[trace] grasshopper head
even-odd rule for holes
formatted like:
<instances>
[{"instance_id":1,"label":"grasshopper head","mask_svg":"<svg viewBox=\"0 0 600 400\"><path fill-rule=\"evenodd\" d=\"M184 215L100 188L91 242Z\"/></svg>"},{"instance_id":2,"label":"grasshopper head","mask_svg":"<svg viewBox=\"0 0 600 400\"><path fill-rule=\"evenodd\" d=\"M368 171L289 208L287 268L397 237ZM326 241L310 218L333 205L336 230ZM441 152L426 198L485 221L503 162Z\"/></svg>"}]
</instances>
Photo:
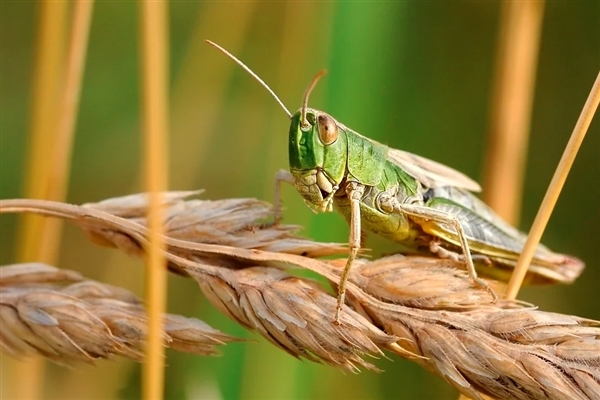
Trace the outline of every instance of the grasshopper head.
<instances>
[{"instance_id":1,"label":"grasshopper head","mask_svg":"<svg viewBox=\"0 0 600 400\"><path fill-rule=\"evenodd\" d=\"M325 74L324 69L315 75L309 85L304 95L301 109L293 116L270 87L248 67L225 49L213 42L206 40L209 44L221 51L247 72L271 94L291 120L289 146L290 169L295 179L296 187L310 208L316 211L330 211L333 197L344 177L346 169L348 146L345 128L327 114L307 107L309 95L319 79Z\"/></svg>"},{"instance_id":2,"label":"grasshopper head","mask_svg":"<svg viewBox=\"0 0 600 400\"><path fill-rule=\"evenodd\" d=\"M315 211L330 211L333 197L345 176L347 157L347 142L345 129L337 121L327 114L317 110L308 108L299 110L292 118L289 134L289 156L290 170L294 177L297 189L311 209ZM305 119L303 124L303 111L305 115Z\"/></svg>"}]
</instances>

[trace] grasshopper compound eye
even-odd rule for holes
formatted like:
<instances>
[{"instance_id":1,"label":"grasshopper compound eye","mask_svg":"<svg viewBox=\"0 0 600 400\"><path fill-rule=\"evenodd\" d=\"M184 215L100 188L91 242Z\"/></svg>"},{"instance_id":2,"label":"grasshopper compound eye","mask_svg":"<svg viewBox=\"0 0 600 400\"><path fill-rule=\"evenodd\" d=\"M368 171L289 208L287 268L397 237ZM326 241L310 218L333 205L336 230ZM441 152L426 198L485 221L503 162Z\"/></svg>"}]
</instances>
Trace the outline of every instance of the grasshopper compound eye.
<instances>
[{"instance_id":1,"label":"grasshopper compound eye","mask_svg":"<svg viewBox=\"0 0 600 400\"><path fill-rule=\"evenodd\" d=\"M337 140L338 136L338 126L333 118L326 114L320 114L317 119L318 119L318 127L319 137L321 141L324 145L329 145L333 143Z\"/></svg>"}]
</instances>

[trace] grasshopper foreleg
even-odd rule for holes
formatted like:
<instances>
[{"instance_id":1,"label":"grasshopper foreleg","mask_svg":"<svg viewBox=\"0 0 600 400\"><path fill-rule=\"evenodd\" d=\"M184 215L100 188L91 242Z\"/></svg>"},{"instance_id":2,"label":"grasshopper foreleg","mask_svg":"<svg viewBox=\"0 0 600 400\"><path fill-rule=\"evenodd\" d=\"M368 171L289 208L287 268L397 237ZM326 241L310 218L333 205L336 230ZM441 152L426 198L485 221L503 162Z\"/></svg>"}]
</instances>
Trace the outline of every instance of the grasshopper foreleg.
<instances>
[{"instance_id":1,"label":"grasshopper foreleg","mask_svg":"<svg viewBox=\"0 0 600 400\"><path fill-rule=\"evenodd\" d=\"M287 170L281 169L276 173L275 178L274 204L274 221L276 225L281 221L282 217L281 196L281 183L284 182L294 185L294 178L292 174Z\"/></svg>"},{"instance_id":2,"label":"grasshopper foreleg","mask_svg":"<svg viewBox=\"0 0 600 400\"><path fill-rule=\"evenodd\" d=\"M333 323L339 325L339 319L340 313L345 301L346 284L351 268L353 262L357 256L361 243L361 227L360 202L364 193L365 187L355 182L351 182L346 185L345 190L346 194L350 201L351 212L350 217L349 253L348 258L339 283L338 292L337 305Z\"/></svg>"},{"instance_id":3,"label":"grasshopper foreleg","mask_svg":"<svg viewBox=\"0 0 600 400\"><path fill-rule=\"evenodd\" d=\"M474 265L465 232L458 218L450 214L424 206L395 202L394 206L396 210L410 217L434 221L452 226L455 230L461 245L465 263L471 280L479 286L487 290L493 297L493 301L496 302L498 298L496 294L491 288L487 282L478 277Z\"/></svg>"}]
</instances>

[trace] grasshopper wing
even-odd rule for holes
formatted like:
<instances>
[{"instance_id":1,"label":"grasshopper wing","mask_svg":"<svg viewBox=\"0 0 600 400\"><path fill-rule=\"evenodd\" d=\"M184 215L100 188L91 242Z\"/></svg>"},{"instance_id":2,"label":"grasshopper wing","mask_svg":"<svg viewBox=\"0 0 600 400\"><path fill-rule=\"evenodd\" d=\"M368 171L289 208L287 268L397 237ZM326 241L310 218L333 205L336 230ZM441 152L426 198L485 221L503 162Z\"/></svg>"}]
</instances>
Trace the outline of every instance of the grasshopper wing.
<instances>
[{"instance_id":1,"label":"grasshopper wing","mask_svg":"<svg viewBox=\"0 0 600 400\"><path fill-rule=\"evenodd\" d=\"M480 192L481 188L478 183L462 173L444 165L420 156L407 152L390 148L387 155L388 160L400 167L411 176L421 182L422 185L427 188L436 188L446 186L451 186L475 192Z\"/></svg>"}]
</instances>

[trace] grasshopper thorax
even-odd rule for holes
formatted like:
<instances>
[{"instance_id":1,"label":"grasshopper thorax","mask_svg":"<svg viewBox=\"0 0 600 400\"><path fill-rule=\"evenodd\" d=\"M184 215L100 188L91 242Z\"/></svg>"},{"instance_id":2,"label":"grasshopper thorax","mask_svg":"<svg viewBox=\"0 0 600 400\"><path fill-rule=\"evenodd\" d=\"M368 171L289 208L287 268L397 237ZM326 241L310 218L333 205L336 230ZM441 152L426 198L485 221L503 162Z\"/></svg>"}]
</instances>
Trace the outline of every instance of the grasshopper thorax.
<instances>
[{"instance_id":1,"label":"grasshopper thorax","mask_svg":"<svg viewBox=\"0 0 600 400\"><path fill-rule=\"evenodd\" d=\"M290 171L294 176L298 191L313 210L322 211L329 209L333 195L339 188L345 176L347 157L347 142L346 131L336 120L324 112L309 108L300 110L292 116L289 134L289 155Z\"/></svg>"}]
</instances>

